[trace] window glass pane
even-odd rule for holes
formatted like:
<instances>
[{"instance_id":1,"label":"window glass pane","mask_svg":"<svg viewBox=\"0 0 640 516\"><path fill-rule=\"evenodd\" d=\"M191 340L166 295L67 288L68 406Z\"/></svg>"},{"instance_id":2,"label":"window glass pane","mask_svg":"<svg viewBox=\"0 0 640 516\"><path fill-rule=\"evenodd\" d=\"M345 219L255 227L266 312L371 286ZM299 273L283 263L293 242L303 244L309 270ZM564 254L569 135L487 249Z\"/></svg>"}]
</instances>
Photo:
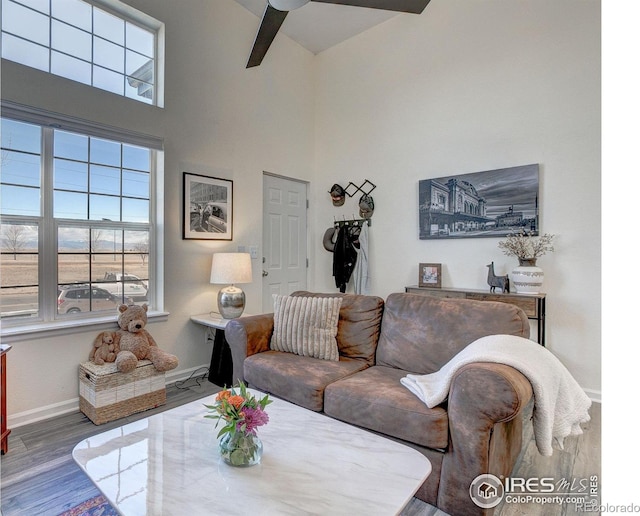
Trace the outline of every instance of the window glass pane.
<instances>
[{"instance_id":1,"label":"window glass pane","mask_svg":"<svg viewBox=\"0 0 640 516\"><path fill-rule=\"evenodd\" d=\"M115 197L100 195L90 195L90 220L103 220L120 221L120 197Z\"/></svg>"},{"instance_id":2,"label":"window glass pane","mask_svg":"<svg viewBox=\"0 0 640 516\"><path fill-rule=\"evenodd\" d=\"M0 278L2 287L34 285L38 285L38 227L29 225L4 223L1 227L2 271Z\"/></svg>"},{"instance_id":3,"label":"window glass pane","mask_svg":"<svg viewBox=\"0 0 640 516\"><path fill-rule=\"evenodd\" d=\"M122 176L123 182L122 181L123 195L128 196L149 199L149 174L147 173L123 170Z\"/></svg>"},{"instance_id":4,"label":"window glass pane","mask_svg":"<svg viewBox=\"0 0 640 516\"><path fill-rule=\"evenodd\" d=\"M118 143L97 138L90 138L90 162L93 163L116 166L120 166L121 162L121 145Z\"/></svg>"},{"instance_id":5,"label":"window glass pane","mask_svg":"<svg viewBox=\"0 0 640 516\"><path fill-rule=\"evenodd\" d=\"M23 64L27 66L47 72L49 72L49 52L48 48L17 38L2 32L2 57L9 60Z\"/></svg>"},{"instance_id":6,"label":"window glass pane","mask_svg":"<svg viewBox=\"0 0 640 516\"><path fill-rule=\"evenodd\" d=\"M93 62L98 65L124 74L124 48L100 38L93 37L94 53Z\"/></svg>"},{"instance_id":7,"label":"window glass pane","mask_svg":"<svg viewBox=\"0 0 640 516\"><path fill-rule=\"evenodd\" d=\"M2 152L1 175L2 183L8 183L17 185L40 187L40 156L4 150Z\"/></svg>"},{"instance_id":8,"label":"window glass pane","mask_svg":"<svg viewBox=\"0 0 640 516\"><path fill-rule=\"evenodd\" d=\"M85 30L87 31L91 31L91 6L81 0L52 0L52 15L53 17Z\"/></svg>"},{"instance_id":9,"label":"window glass pane","mask_svg":"<svg viewBox=\"0 0 640 516\"><path fill-rule=\"evenodd\" d=\"M123 147L123 167L143 171L150 171L151 154L149 150L144 148L125 144Z\"/></svg>"},{"instance_id":10,"label":"window glass pane","mask_svg":"<svg viewBox=\"0 0 640 516\"><path fill-rule=\"evenodd\" d=\"M70 54L87 61L91 61L91 35L88 33L61 22L54 20L52 22L52 36L51 47L64 53Z\"/></svg>"},{"instance_id":11,"label":"window glass pane","mask_svg":"<svg viewBox=\"0 0 640 516\"><path fill-rule=\"evenodd\" d=\"M98 88L106 90L120 95L124 95L124 75L96 66L94 66L94 80L93 85Z\"/></svg>"},{"instance_id":12,"label":"window glass pane","mask_svg":"<svg viewBox=\"0 0 640 516\"><path fill-rule=\"evenodd\" d=\"M30 7L48 15L49 13L49 0L19 0L21 4L26 5ZM5 2L3 0L3 5Z\"/></svg>"},{"instance_id":13,"label":"window glass pane","mask_svg":"<svg viewBox=\"0 0 640 516\"><path fill-rule=\"evenodd\" d=\"M2 23L2 30L48 47L49 43L49 17L41 13L32 10L13 2L3 2Z\"/></svg>"},{"instance_id":14,"label":"window glass pane","mask_svg":"<svg viewBox=\"0 0 640 516\"><path fill-rule=\"evenodd\" d=\"M70 190L82 192L87 192L88 188L88 181L87 164L79 162L60 159L54 159L54 188L58 190Z\"/></svg>"},{"instance_id":15,"label":"window glass pane","mask_svg":"<svg viewBox=\"0 0 640 516\"><path fill-rule=\"evenodd\" d=\"M8 185L2 185L0 188L0 214L5 215L40 216L40 190L37 188L11 186Z\"/></svg>"},{"instance_id":16,"label":"window glass pane","mask_svg":"<svg viewBox=\"0 0 640 516\"><path fill-rule=\"evenodd\" d=\"M98 8L94 8L93 12L94 26L94 34L106 39L107 39L120 45L124 45L124 20L118 18Z\"/></svg>"},{"instance_id":17,"label":"window glass pane","mask_svg":"<svg viewBox=\"0 0 640 516\"><path fill-rule=\"evenodd\" d=\"M150 57L154 57L154 34L127 21L126 26L126 47L140 53Z\"/></svg>"},{"instance_id":18,"label":"window glass pane","mask_svg":"<svg viewBox=\"0 0 640 516\"><path fill-rule=\"evenodd\" d=\"M153 85L145 83L129 78L127 80L125 91L125 96L148 104L152 104L153 100Z\"/></svg>"},{"instance_id":19,"label":"window glass pane","mask_svg":"<svg viewBox=\"0 0 640 516\"><path fill-rule=\"evenodd\" d=\"M126 51L126 73L135 79L149 83L153 83L154 81L153 73L154 69L154 61L145 56L129 50Z\"/></svg>"},{"instance_id":20,"label":"window glass pane","mask_svg":"<svg viewBox=\"0 0 640 516\"><path fill-rule=\"evenodd\" d=\"M38 315L38 225L3 223L0 227L0 240L1 246L0 267L3 272L0 276L2 300L1 307L1 317L15 317L26 318Z\"/></svg>"},{"instance_id":21,"label":"window glass pane","mask_svg":"<svg viewBox=\"0 0 640 516\"><path fill-rule=\"evenodd\" d=\"M55 191L54 194L54 218L61 218L88 220L87 199L87 194L73 193L69 192Z\"/></svg>"},{"instance_id":22,"label":"window glass pane","mask_svg":"<svg viewBox=\"0 0 640 516\"><path fill-rule=\"evenodd\" d=\"M56 157L60 157L83 161L88 161L88 143L89 139L87 136L56 130L54 133L54 154Z\"/></svg>"},{"instance_id":23,"label":"window glass pane","mask_svg":"<svg viewBox=\"0 0 640 516\"><path fill-rule=\"evenodd\" d=\"M89 250L89 245L90 241L89 236L89 228L65 227L58 227L58 252L64 252L87 253ZM89 276L85 276L81 281L85 281Z\"/></svg>"},{"instance_id":24,"label":"window glass pane","mask_svg":"<svg viewBox=\"0 0 640 516\"><path fill-rule=\"evenodd\" d=\"M90 193L100 193L116 195L120 195L120 169L95 165L91 165L90 170Z\"/></svg>"},{"instance_id":25,"label":"window glass pane","mask_svg":"<svg viewBox=\"0 0 640 516\"><path fill-rule=\"evenodd\" d=\"M7 119L2 119L1 128L1 140L2 148L6 149L19 150L39 154L41 150L41 132L39 127L31 124L22 123Z\"/></svg>"},{"instance_id":26,"label":"window glass pane","mask_svg":"<svg viewBox=\"0 0 640 516\"><path fill-rule=\"evenodd\" d=\"M79 82L87 84L91 84L91 67L90 63L53 51L51 52L51 73Z\"/></svg>"},{"instance_id":27,"label":"window glass pane","mask_svg":"<svg viewBox=\"0 0 640 516\"><path fill-rule=\"evenodd\" d=\"M149 201L145 200L122 198L122 220L126 222L149 222Z\"/></svg>"}]
</instances>

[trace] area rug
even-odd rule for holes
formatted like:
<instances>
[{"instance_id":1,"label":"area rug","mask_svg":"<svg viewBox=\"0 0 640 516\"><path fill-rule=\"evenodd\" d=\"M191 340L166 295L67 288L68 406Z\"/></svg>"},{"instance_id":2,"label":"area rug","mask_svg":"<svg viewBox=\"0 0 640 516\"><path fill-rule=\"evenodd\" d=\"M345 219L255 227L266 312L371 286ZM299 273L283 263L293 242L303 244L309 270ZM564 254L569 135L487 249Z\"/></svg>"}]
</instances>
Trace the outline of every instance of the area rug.
<instances>
[{"instance_id":1,"label":"area rug","mask_svg":"<svg viewBox=\"0 0 640 516\"><path fill-rule=\"evenodd\" d=\"M116 510L110 505L104 496L100 495L83 502L69 510L62 513L58 516L117 516L118 514Z\"/></svg>"}]
</instances>

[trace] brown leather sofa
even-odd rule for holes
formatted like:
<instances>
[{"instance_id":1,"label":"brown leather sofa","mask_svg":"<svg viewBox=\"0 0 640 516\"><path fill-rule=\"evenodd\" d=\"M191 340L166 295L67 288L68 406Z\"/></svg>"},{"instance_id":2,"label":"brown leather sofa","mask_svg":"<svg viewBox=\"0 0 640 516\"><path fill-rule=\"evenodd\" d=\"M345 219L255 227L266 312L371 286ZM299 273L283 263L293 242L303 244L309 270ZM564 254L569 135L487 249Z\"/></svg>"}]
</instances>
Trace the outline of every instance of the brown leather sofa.
<instances>
[{"instance_id":1,"label":"brown leather sofa","mask_svg":"<svg viewBox=\"0 0 640 516\"><path fill-rule=\"evenodd\" d=\"M469 497L469 486L477 475L488 473L501 477L510 474L522 448L523 410L532 397L532 386L522 374L510 366L494 363L480 363L464 366L453 379L447 401L431 409L399 382L408 373L425 374L437 371L465 346L481 337L494 334L510 334L529 338L529 322L520 308L510 304L459 299L442 299L402 293L391 294L386 301L374 296L297 292L292 295L342 297L337 338L340 355L339 362L323 360L270 350L269 344L273 328L273 313L232 320L227 326L225 334L232 351L235 371L243 362L244 380L251 386L304 407L400 441L421 451L432 462L432 473L416 493L417 497L451 515L491 514L493 509L480 509Z\"/></svg>"}]
</instances>

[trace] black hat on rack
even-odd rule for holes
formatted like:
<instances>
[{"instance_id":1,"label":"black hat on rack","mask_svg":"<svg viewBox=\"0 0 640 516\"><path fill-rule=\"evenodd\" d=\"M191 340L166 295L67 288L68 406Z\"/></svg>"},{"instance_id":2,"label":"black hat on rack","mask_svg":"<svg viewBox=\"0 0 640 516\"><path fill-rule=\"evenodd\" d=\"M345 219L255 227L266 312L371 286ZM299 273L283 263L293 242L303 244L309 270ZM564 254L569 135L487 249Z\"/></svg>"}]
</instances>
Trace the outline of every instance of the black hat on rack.
<instances>
[{"instance_id":1,"label":"black hat on rack","mask_svg":"<svg viewBox=\"0 0 640 516\"><path fill-rule=\"evenodd\" d=\"M359 211L360 217L367 219L371 218L374 210L374 202L372 197L367 194L363 194L359 201Z\"/></svg>"},{"instance_id":2,"label":"black hat on rack","mask_svg":"<svg viewBox=\"0 0 640 516\"><path fill-rule=\"evenodd\" d=\"M329 192L331 196L332 202L334 206L340 206L344 205L345 201L345 196L346 194L344 188L338 184L334 184Z\"/></svg>"}]
</instances>

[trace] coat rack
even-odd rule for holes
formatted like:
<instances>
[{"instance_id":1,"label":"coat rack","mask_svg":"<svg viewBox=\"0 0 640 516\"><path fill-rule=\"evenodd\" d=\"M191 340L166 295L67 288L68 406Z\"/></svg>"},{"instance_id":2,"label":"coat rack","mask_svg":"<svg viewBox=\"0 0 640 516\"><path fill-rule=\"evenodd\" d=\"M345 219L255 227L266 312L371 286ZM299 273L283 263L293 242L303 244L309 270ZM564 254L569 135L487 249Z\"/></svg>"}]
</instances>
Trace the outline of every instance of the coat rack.
<instances>
[{"instance_id":1,"label":"coat rack","mask_svg":"<svg viewBox=\"0 0 640 516\"><path fill-rule=\"evenodd\" d=\"M343 220L336 220L334 216L334 227L339 228L339 227L348 226L352 225L357 227L362 226L365 222L370 228L371 224L371 219L358 218L346 219L343 216Z\"/></svg>"}]
</instances>

